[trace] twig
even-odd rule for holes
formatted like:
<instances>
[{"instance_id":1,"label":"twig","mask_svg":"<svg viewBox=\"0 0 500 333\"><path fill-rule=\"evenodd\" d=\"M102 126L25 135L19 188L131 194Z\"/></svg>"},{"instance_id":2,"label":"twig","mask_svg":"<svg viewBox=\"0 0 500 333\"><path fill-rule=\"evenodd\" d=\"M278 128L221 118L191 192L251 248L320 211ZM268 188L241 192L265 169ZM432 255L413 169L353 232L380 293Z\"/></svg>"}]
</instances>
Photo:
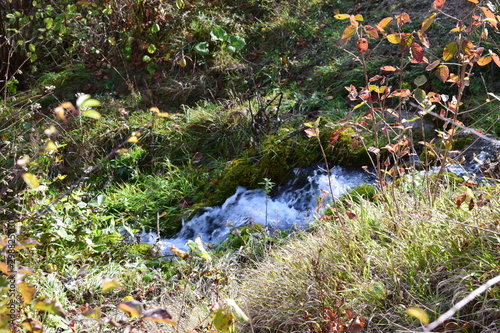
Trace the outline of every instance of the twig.
<instances>
[{"instance_id":1,"label":"twig","mask_svg":"<svg viewBox=\"0 0 500 333\"><path fill-rule=\"evenodd\" d=\"M466 297L455 305L449 310L438 318L438 319L424 327L424 332L430 332L442 324L451 317L459 310L474 299L477 296L484 292L490 287L500 282L500 275L496 276L496 277L489 280L485 283L476 289Z\"/></svg>"}]
</instances>

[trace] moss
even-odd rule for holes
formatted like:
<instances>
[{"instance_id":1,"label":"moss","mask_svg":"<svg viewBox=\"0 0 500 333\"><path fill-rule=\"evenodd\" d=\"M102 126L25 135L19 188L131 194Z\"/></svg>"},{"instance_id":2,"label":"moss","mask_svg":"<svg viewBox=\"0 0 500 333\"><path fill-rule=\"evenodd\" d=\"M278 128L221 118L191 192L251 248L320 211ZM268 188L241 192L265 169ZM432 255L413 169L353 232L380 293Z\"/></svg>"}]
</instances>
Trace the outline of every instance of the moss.
<instances>
[{"instance_id":1,"label":"moss","mask_svg":"<svg viewBox=\"0 0 500 333\"><path fill-rule=\"evenodd\" d=\"M350 190L345 194L341 196L341 200L345 198L351 198L354 202L359 203L363 198L363 200L374 201L374 197L377 193L377 191L374 186L367 184L363 184L359 186Z\"/></svg>"},{"instance_id":2,"label":"moss","mask_svg":"<svg viewBox=\"0 0 500 333\"><path fill-rule=\"evenodd\" d=\"M370 159L365 147L365 145L369 147L373 145L373 138L365 137L360 133L358 133L349 127L344 129L339 129L340 132L337 141L332 145L328 145L331 136L331 132L325 131L322 132L321 138L324 145L328 147L325 151L329 160L334 164L345 166L362 166L370 163ZM363 140L366 143L363 146Z\"/></svg>"}]
</instances>

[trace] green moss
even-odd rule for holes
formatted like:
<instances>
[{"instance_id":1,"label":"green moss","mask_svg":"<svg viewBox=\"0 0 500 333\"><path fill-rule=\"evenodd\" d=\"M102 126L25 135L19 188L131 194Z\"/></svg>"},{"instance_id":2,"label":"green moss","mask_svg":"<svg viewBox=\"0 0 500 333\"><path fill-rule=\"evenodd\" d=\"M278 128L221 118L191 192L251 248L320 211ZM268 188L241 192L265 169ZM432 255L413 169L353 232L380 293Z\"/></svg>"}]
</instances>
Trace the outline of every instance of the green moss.
<instances>
[{"instance_id":1,"label":"green moss","mask_svg":"<svg viewBox=\"0 0 500 333\"><path fill-rule=\"evenodd\" d=\"M369 147L373 145L373 139L362 135L361 133L358 133L351 128L344 128L340 133L337 141L333 145L329 145L327 149L325 149L328 159L336 165L349 166L360 166L369 164L370 162L369 156L365 148L365 145ZM330 140L331 132L323 131L321 136L322 142L324 142L326 147ZM363 140L366 143L363 146Z\"/></svg>"},{"instance_id":2,"label":"green moss","mask_svg":"<svg viewBox=\"0 0 500 333\"><path fill-rule=\"evenodd\" d=\"M367 184L363 184L359 186L350 190L345 194L341 196L341 200L345 198L351 198L354 202L358 203L362 200L374 201L373 197L377 194L377 191L374 186Z\"/></svg>"}]
</instances>

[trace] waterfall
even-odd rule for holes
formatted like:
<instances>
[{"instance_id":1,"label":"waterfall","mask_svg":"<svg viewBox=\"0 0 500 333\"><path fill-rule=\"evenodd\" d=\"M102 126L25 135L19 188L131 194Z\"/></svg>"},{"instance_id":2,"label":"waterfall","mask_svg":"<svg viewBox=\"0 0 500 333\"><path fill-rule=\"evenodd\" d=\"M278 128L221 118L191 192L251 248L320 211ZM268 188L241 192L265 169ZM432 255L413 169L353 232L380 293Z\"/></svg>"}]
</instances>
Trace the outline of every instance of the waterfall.
<instances>
[{"instance_id":1,"label":"waterfall","mask_svg":"<svg viewBox=\"0 0 500 333\"><path fill-rule=\"evenodd\" d=\"M290 182L273 190L269 197L262 189L248 190L243 187L238 187L235 194L230 197L220 207L206 207L190 220L184 222L181 230L175 238L167 239L161 239L159 244L163 254L170 254L170 245L182 249L186 249L186 242L200 236L203 242L216 244L225 240L233 228L238 228L251 223L261 225L271 230L293 230L304 228L314 217L316 211L318 198L330 192L330 187L327 172L318 167L305 169L294 169L295 176ZM373 182L372 177L364 171L348 169L336 166L332 171L330 177L332 196L337 198L349 189L365 183ZM152 232L143 232L140 236L143 243L156 244L157 235Z\"/></svg>"}]
</instances>

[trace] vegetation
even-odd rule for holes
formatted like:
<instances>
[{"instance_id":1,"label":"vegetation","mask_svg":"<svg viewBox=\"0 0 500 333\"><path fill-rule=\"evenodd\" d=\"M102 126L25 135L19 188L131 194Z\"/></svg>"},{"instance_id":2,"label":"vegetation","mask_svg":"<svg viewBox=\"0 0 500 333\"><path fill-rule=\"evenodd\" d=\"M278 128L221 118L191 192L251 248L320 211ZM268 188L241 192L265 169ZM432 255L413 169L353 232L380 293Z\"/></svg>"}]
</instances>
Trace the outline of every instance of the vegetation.
<instances>
[{"instance_id":1,"label":"vegetation","mask_svg":"<svg viewBox=\"0 0 500 333\"><path fill-rule=\"evenodd\" d=\"M456 6L437 0L428 9L409 1L388 2L315 0L117 1L10 1L0 2L0 151L1 197L0 260L0 332L378 332L424 330L456 332L499 332L498 306L499 188L498 150L500 131L497 77L500 65L498 38L500 3L460 0ZM373 174L377 182L354 189L337 200L330 192L318 200L319 216L303 232L272 232L255 223L234 230L222 244L205 244L199 237L187 242L187 250L140 243L135 236L143 230L154 230L163 237L173 237L184 222L203 207L222 204L240 186L263 189L267 199L292 176L295 168L320 165L329 173L336 164L360 169ZM456 176L447 167L481 162L487 179L471 174ZM489 160L477 155L488 146ZM456 312L430 324L450 309Z\"/></svg>"}]
</instances>

